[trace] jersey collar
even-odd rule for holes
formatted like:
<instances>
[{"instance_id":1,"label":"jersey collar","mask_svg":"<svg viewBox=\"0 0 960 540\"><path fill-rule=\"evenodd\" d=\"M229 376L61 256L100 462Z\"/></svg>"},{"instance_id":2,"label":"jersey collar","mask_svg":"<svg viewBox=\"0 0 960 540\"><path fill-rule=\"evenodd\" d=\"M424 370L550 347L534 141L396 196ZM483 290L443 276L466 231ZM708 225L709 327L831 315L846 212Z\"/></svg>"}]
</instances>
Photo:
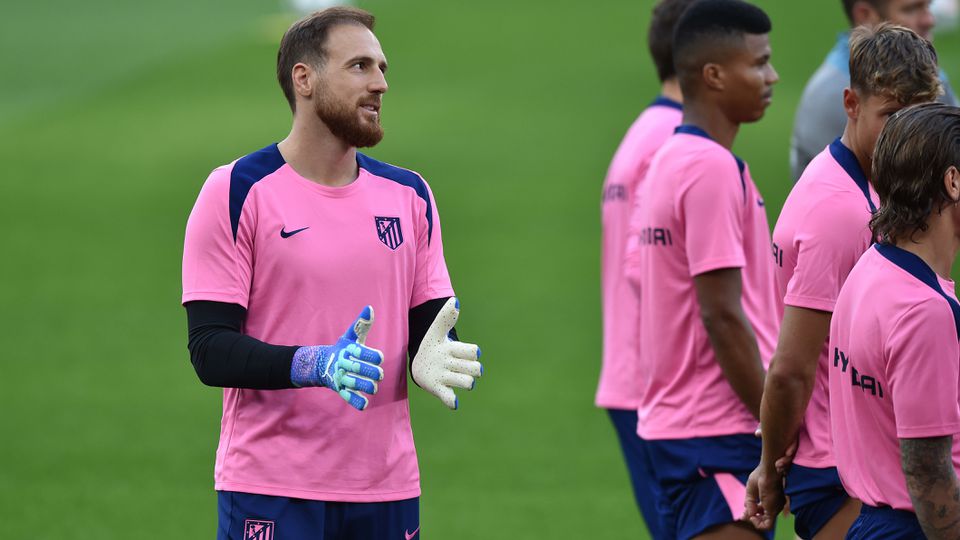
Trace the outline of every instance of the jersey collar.
<instances>
[{"instance_id":1,"label":"jersey collar","mask_svg":"<svg viewBox=\"0 0 960 540\"><path fill-rule=\"evenodd\" d=\"M683 124L675 128L675 134L687 134L702 137L715 142L713 138L704 130L698 126L690 124ZM741 177L741 182L745 182L743 177L745 169L745 162L732 152L729 153L735 158ZM745 184L744 186L744 192L745 190Z\"/></svg>"},{"instance_id":2,"label":"jersey collar","mask_svg":"<svg viewBox=\"0 0 960 540\"><path fill-rule=\"evenodd\" d=\"M945 293L941 287L936 274L920 257L908 251L888 243L878 243L873 246L881 255L895 265L907 272L946 299L953 313L958 339L960 339L960 305L956 300Z\"/></svg>"},{"instance_id":3,"label":"jersey collar","mask_svg":"<svg viewBox=\"0 0 960 540\"><path fill-rule=\"evenodd\" d=\"M651 107L656 106L660 106L672 108L678 110L682 110L682 104L678 102L666 97L662 95L658 95L649 106Z\"/></svg>"},{"instance_id":4,"label":"jersey collar","mask_svg":"<svg viewBox=\"0 0 960 540\"><path fill-rule=\"evenodd\" d=\"M831 155L857 185L866 198L872 214L876 212L876 207L870 195L869 183L863 170L859 162L853 152L842 143L839 137L830 144L829 149Z\"/></svg>"}]
</instances>

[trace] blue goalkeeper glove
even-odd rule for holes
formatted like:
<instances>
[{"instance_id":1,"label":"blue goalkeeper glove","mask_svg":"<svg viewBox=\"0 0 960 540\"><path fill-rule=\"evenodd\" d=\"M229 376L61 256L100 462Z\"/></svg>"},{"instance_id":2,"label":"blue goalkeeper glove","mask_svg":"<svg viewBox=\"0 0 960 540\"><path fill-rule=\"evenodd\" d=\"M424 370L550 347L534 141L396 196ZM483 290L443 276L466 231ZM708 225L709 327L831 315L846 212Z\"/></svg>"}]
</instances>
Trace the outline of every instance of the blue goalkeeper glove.
<instances>
[{"instance_id":1,"label":"blue goalkeeper glove","mask_svg":"<svg viewBox=\"0 0 960 540\"><path fill-rule=\"evenodd\" d=\"M353 407L362 411L368 406L369 400L362 393L373 395L378 391L377 381L383 379L383 371L380 365L383 359L382 352L364 345L368 333L373 323L374 315L372 306L366 306L351 326L333 345L309 346L301 347L295 352L291 369L291 381L297 387L322 386L334 390Z\"/></svg>"},{"instance_id":2,"label":"blue goalkeeper glove","mask_svg":"<svg viewBox=\"0 0 960 540\"><path fill-rule=\"evenodd\" d=\"M483 374L483 368L480 362L480 349L477 345L451 340L449 334L456 323L459 315L459 302L455 297L448 299L427 331L411 364L411 373L414 380L421 387L441 400L448 408L456 410L458 406L458 399L453 388L473 390L477 379Z\"/></svg>"}]
</instances>

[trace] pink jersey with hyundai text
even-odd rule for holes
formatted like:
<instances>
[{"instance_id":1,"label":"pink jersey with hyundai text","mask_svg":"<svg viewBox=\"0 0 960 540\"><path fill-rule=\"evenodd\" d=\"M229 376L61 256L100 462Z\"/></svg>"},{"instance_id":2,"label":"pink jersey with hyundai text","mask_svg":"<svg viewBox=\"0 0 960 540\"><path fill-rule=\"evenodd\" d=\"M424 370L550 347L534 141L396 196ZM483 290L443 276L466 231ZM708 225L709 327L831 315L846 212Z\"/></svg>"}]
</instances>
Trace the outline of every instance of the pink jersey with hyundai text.
<instances>
[{"instance_id":1,"label":"pink jersey with hyundai text","mask_svg":"<svg viewBox=\"0 0 960 540\"><path fill-rule=\"evenodd\" d=\"M353 502L393 501L420 496L419 475L408 410L406 353L409 309L430 299L454 296L444 260L437 208L428 186L418 174L358 154L359 176L345 187L326 187L301 177L286 163L275 144L213 171L203 186L187 224L183 263L183 303L200 300L239 304L248 310L243 332L264 342L280 345L333 344L368 303L374 307L375 319L366 344L384 352L384 379L364 412L354 410L334 392L325 388L277 390L224 389L222 424L215 471L215 489L318 500Z\"/></svg>"},{"instance_id":2,"label":"pink jersey with hyundai text","mask_svg":"<svg viewBox=\"0 0 960 540\"><path fill-rule=\"evenodd\" d=\"M645 381L638 412L638 434L645 439L675 439L753 433L758 422L737 397L718 364L701 317L693 276L721 269L740 268L742 279L741 305L756 334L761 358L766 367L772 354L778 328L770 235L763 201L745 165L728 150L714 141L700 128L684 125L658 150L642 186L630 232L639 253L626 255L635 265L627 269L627 276L641 288L639 327L641 377Z\"/></svg>"},{"instance_id":3,"label":"pink jersey with hyundai text","mask_svg":"<svg viewBox=\"0 0 960 540\"><path fill-rule=\"evenodd\" d=\"M955 299L953 282L940 278L920 257L889 244L875 244L862 256L848 276L835 307L830 331L829 402L833 443L838 472L847 492L867 505L914 511L902 469L899 439L953 436L953 469L960 467L960 359L960 307Z\"/></svg>"},{"instance_id":4,"label":"pink jersey with hyundai text","mask_svg":"<svg viewBox=\"0 0 960 540\"><path fill-rule=\"evenodd\" d=\"M786 200L773 233L775 276L778 293L778 317L782 319L784 305L828 312L832 312L842 285L853 266L872 242L869 224L877 200L854 154L837 139L812 160ZM799 444L794 462L801 466L823 468L835 466L830 433L828 402L828 365L827 344L825 340L818 362L814 387L799 434Z\"/></svg>"},{"instance_id":5,"label":"pink jersey with hyundai text","mask_svg":"<svg viewBox=\"0 0 960 540\"><path fill-rule=\"evenodd\" d=\"M602 205L602 253L603 363L595 401L598 407L621 409L636 409L639 403L640 380L637 365L638 298L624 275L624 254L628 238L628 227L631 209L635 203L635 194L646 173L653 155L671 135L682 119L681 104L661 96L637 118L628 131L613 157L603 186Z\"/></svg>"}]
</instances>

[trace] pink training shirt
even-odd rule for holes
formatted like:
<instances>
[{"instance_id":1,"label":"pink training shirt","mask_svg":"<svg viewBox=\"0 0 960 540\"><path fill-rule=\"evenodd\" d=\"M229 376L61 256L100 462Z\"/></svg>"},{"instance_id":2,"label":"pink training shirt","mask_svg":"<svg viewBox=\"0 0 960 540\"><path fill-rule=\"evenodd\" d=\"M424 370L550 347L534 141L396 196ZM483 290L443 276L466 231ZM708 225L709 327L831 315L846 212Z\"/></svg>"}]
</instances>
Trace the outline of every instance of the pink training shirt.
<instances>
[{"instance_id":1,"label":"pink training shirt","mask_svg":"<svg viewBox=\"0 0 960 540\"><path fill-rule=\"evenodd\" d=\"M393 501L420 496L419 473L408 410L406 353L409 309L431 299L454 296L443 256L439 219L432 193L419 175L358 154L359 177L346 187L326 187L301 177L286 163L275 144L213 171L203 186L187 224L183 264L183 303L200 300L236 303L248 309L243 333L265 342L280 345L333 344L368 303L374 306L375 319L366 344L384 352L384 379L364 412L354 410L334 392L324 387L268 391L224 388L222 425L215 470L215 489L328 501L359 502Z\"/></svg>"},{"instance_id":2,"label":"pink training shirt","mask_svg":"<svg viewBox=\"0 0 960 540\"><path fill-rule=\"evenodd\" d=\"M878 200L853 153L837 139L811 161L786 200L773 233L773 246L778 305L778 320L782 319L784 305L821 311L832 312L843 283L856 262L872 242L869 222ZM794 462L802 466L819 468L834 467L828 408L828 367L827 340L818 362L814 387L799 434L799 444Z\"/></svg>"},{"instance_id":3,"label":"pink training shirt","mask_svg":"<svg viewBox=\"0 0 960 540\"><path fill-rule=\"evenodd\" d=\"M624 254L627 241L630 211L635 203L635 194L646 173L654 153L671 135L682 119L682 105L660 96L633 123L614 155L604 183L602 199L602 252L603 362L595 402L598 407L629 410L638 408L641 382L637 364L638 298L624 275Z\"/></svg>"},{"instance_id":4,"label":"pink training shirt","mask_svg":"<svg viewBox=\"0 0 960 540\"><path fill-rule=\"evenodd\" d=\"M834 448L838 471L847 493L867 504L913 511L900 460L899 439L953 436L953 462L956 470L960 465L960 380L960 307L955 300L953 283L940 277L916 255L888 244L876 244L863 255L850 273L836 303L831 325L830 340L831 359L829 368L830 412Z\"/></svg>"},{"instance_id":5,"label":"pink training shirt","mask_svg":"<svg viewBox=\"0 0 960 540\"><path fill-rule=\"evenodd\" d=\"M628 277L642 288L639 328L641 372L645 381L638 413L638 434L645 439L675 439L753 433L758 422L737 397L718 364L701 318L693 276L724 268L740 268L742 273L742 307L756 334L762 360L766 366L773 351L778 326L768 224L763 202L745 164L697 127L684 125L657 151L643 184L631 223L631 236L636 236L636 254L628 253L628 259L637 265L628 269Z\"/></svg>"}]
</instances>

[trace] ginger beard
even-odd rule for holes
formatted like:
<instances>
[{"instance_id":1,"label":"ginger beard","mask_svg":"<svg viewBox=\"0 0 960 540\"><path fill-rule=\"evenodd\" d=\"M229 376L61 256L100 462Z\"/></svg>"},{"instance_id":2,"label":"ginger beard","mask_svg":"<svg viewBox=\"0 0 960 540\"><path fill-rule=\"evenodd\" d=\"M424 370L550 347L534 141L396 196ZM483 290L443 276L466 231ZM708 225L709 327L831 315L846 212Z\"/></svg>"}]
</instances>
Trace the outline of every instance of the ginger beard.
<instances>
[{"instance_id":1,"label":"ginger beard","mask_svg":"<svg viewBox=\"0 0 960 540\"><path fill-rule=\"evenodd\" d=\"M315 113L334 135L351 146L361 148L375 146L383 137L383 129L380 123L379 107L380 103L380 96L375 94L369 96L352 104L337 98L321 80L318 90L318 98L315 105ZM361 104L377 105L377 115L370 115L361 108Z\"/></svg>"}]
</instances>

